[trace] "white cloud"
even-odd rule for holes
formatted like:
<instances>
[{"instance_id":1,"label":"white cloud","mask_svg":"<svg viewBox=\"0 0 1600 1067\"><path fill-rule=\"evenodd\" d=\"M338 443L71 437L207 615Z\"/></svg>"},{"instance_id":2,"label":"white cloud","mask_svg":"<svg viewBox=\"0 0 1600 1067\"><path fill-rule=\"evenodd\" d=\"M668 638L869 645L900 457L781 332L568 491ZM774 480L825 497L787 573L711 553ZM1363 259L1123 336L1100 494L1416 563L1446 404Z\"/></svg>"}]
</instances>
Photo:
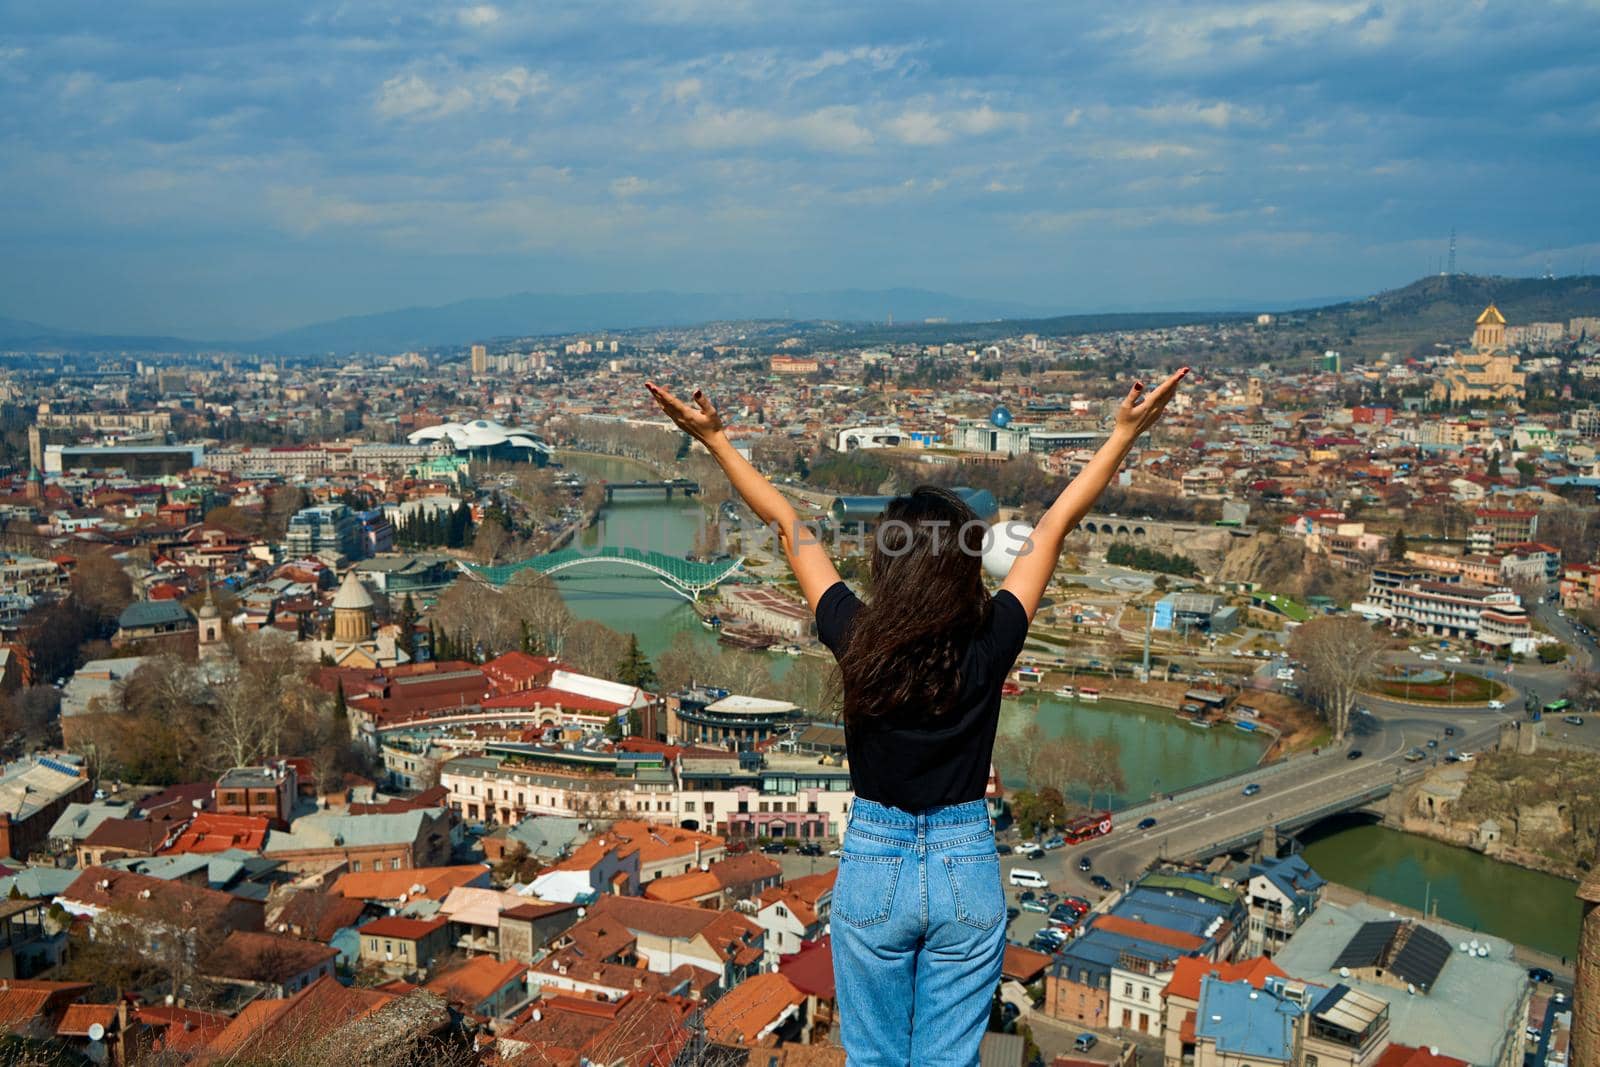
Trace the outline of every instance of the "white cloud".
<instances>
[{"instance_id":1,"label":"white cloud","mask_svg":"<svg viewBox=\"0 0 1600 1067\"><path fill-rule=\"evenodd\" d=\"M517 65L502 70L467 76L455 71L448 71L437 77L431 78L415 71L397 75L386 80L379 89L374 107L380 117L387 119L435 120L469 110L481 110L493 106L512 111L525 100L545 92L551 83L546 75Z\"/></svg>"},{"instance_id":2,"label":"white cloud","mask_svg":"<svg viewBox=\"0 0 1600 1067\"><path fill-rule=\"evenodd\" d=\"M501 17L500 10L491 4L484 3L467 6L458 12L457 17L462 24L472 28L483 28L491 25L499 21Z\"/></svg>"},{"instance_id":3,"label":"white cloud","mask_svg":"<svg viewBox=\"0 0 1600 1067\"><path fill-rule=\"evenodd\" d=\"M613 180L609 187L613 196L623 199L641 195L648 192L656 187L656 183L633 175L629 175Z\"/></svg>"},{"instance_id":4,"label":"white cloud","mask_svg":"<svg viewBox=\"0 0 1600 1067\"><path fill-rule=\"evenodd\" d=\"M1026 122L1026 117L1020 113L998 111L986 104L977 108L949 110L941 112L918 109L907 110L885 123L888 132L903 143L910 145L925 146L945 144L959 136L980 137L1003 130L1022 127Z\"/></svg>"},{"instance_id":5,"label":"white cloud","mask_svg":"<svg viewBox=\"0 0 1600 1067\"><path fill-rule=\"evenodd\" d=\"M1264 120L1263 113L1258 109L1241 107L1225 101L1206 103L1188 101L1135 109L1137 115L1144 120L1159 123L1181 125L1201 125L1221 130L1233 125L1259 126Z\"/></svg>"},{"instance_id":6,"label":"white cloud","mask_svg":"<svg viewBox=\"0 0 1600 1067\"><path fill-rule=\"evenodd\" d=\"M753 146L777 142L796 142L818 149L830 151L856 150L872 143L873 135L857 119L857 109L849 106L831 106L794 116L782 116L766 110L742 109L717 110L709 108L697 109L685 132L686 139L696 147L710 149Z\"/></svg>"}]
</instances>

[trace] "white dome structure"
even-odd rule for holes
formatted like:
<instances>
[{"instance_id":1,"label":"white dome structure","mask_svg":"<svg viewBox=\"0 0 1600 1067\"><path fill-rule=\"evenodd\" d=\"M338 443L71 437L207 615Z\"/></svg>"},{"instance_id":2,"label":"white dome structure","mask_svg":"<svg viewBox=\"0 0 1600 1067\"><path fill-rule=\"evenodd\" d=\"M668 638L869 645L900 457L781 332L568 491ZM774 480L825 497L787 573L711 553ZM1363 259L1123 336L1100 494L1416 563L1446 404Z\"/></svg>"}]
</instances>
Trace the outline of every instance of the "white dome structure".
<instances>
[{"instance_id":1,"label":"white dome structure","mask_svg":"<svg viewBox=\"0 0 1600 1067\"><path fill-rule=\"evenodd\" d=\"M479 419L466 422L449 422L420 429L409 434L407 439L410 444L424 444L437 441L447 442L458 452L486 458L521 460L543 465L549 457L550 450L534 431L508 427L492 420Z\"/></svg>"}]
</instances>

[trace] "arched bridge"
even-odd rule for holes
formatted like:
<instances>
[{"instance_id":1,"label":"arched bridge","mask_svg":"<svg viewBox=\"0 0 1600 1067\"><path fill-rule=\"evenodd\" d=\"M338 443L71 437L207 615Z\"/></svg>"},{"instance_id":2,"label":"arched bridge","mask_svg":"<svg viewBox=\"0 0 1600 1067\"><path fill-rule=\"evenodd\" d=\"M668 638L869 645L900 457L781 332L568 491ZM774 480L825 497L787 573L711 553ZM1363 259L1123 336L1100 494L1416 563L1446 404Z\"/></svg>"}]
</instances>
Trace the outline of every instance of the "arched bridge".
<instances>
[{"instance_id":1,"label":"arched bridge","mask_svg":"<svg viewBox=\"0 0 1600 1067\"><path fill-rule=\"evenodd\" d=\"M600 547L592 549L567 548L513 563L495 565L461 564L463 570L471 576L496 587L505 587L519 572L531 569L541 574L552 575L572 568L604 564L631 566L655 575L671 588L691 600L741 571L743 557L712 563L701 563L658 552L626 547Z\"/></svg>"}]
</instances>

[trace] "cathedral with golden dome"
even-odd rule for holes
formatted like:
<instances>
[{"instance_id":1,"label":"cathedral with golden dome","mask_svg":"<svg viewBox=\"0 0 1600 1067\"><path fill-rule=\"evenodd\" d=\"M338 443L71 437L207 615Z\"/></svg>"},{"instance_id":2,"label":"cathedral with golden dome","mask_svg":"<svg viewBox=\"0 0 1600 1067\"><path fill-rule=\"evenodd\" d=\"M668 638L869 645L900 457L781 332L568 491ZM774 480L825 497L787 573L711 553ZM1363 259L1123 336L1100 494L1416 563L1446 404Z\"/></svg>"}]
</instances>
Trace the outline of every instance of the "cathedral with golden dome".
<instances>
[{"instance_id":1,"label":"cathedral with golden dome","mask_svg":"<svg viewBox=\"0 0 1600 1067\"><path fill-rule=\"evenodd\" d=\"M1522 400L1525 396L1525 374L1518 369L1519 357L1506 348L1506 319L1492 302L1477 318L1470 352L1458 350L1430 391L1433 402L1453 405L1473 403L1502 403Z\"/></svg>"}]
</instances>

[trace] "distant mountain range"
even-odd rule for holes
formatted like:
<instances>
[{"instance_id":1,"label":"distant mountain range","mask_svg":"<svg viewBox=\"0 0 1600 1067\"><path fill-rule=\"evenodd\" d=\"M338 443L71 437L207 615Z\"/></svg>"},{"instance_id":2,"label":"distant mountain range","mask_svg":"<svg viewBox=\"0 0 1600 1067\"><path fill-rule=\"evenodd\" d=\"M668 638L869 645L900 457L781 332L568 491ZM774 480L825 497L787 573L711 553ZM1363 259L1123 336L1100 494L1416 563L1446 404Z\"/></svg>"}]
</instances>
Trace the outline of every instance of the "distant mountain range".
<instances>
[{"instance_id":1,"label":"distant mountain range","mask_svg":"<svg viewBox=\"0 0 1600 1067\"><path fill-rule=\"evenodd\" d=\"M933 341L956 338L976 340L1024 332L1056 335L1240 319L1240 310L1052 315L1022 304L972 299L921 289L903 289L709 294L660 291L569 295L528 293L334 319L248 341L206 341L181 338L87 334L0 316L0 350L121 351L158 352L232 351L290 355L401 351L507 338L757 320L837 323L854 338ZM1542 279L1457 276L1430 277L1372 297L1283 313L1363 348L1408 346L1443 337L1464 335L1483 306L1494 299L1512 323L1565 319L1600 313L1600 277Z\"/></svg>"},{"instance_id":2,"label":"distant mountain range","mask_svg":"<svg viewBox=\"0 0 1600 1067\"><path fill-rule=\"evenodd\" d=\"M184 351L228 350L280 354L392 352L513 337L555 335L589 331L685 326L717 321L774 320L858 322L911 321L940 318L956 321L984 321L1040 315L1048 310L1017 303L972 299L920 289L903 288L880 290L854 289L810 292L686 293L664 291L576 294L524 293L333 319L247 341L207 341L166 337L106 336L62 330L19 319L0 318L0 348L61 347L87 350Z\"/></svg>"}]
</instances>

